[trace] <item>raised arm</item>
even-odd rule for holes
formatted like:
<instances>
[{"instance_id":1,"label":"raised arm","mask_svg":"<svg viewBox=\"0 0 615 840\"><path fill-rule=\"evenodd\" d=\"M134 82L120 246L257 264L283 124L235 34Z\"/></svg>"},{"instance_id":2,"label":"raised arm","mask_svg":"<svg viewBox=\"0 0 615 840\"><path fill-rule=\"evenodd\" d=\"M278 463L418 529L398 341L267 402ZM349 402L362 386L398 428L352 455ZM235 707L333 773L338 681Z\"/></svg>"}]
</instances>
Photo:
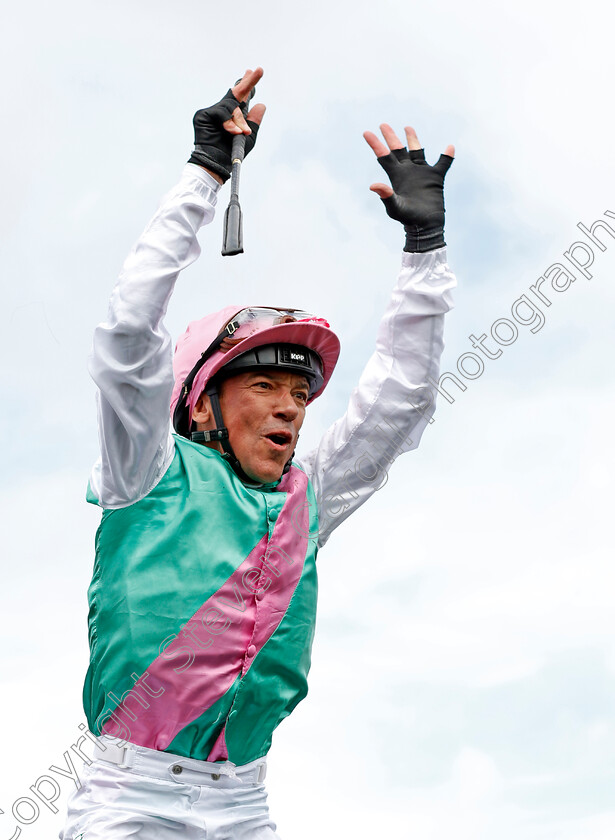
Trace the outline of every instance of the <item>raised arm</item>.
<instances>
[{"instance_id":1,"label":"raised arm","mask_svg":"<svg viewBox=\"0 0 615 840\"><path fill-rule=\"evenodd\" d=\"M363 135L392 181L392 187L381 183L370 186L382 199L388 215L404 224L406 239L400 273L378 331L376 348L351 396L346 413L328 429L317 447L299 460L314 484L319 511L318 544L322 546L335 528L386 482L388 469L398 455L416 448L434 412L435 390L443 346L444 316L453 306L452 293L457 281L448 266L444 237L443 181L454 155L454 146L448 147L435 166L428 166L413 128L406 128L408 151L388 125L382 124L381 129L389 149L370 131Z\"/></svg>"},{"instance_id":2,"label":"raised arm","mask_svg":"<svg viewBox=\"0 0 615 840\"><path fill-rule=\"evenodd\" d=\"M241 132L247 134L246 155L253 146L266 106L256 104L244 118L240 106L262 75L262 69L247 72L219 103L194 114L195 149L176 187L169 192L128 256L111 296L107 320L96 328L88 369L98 387L98 406L100 457L90 477L89 499L106 508L123 507L144 497L164 474L173 455L173 441L170 431L169 405L173 383L171 338L163 321L179 272L196 260L200 253L197 232L201 226L213 221L219 186L230 176L232 135Z\"/></svg>"}]
</instances>

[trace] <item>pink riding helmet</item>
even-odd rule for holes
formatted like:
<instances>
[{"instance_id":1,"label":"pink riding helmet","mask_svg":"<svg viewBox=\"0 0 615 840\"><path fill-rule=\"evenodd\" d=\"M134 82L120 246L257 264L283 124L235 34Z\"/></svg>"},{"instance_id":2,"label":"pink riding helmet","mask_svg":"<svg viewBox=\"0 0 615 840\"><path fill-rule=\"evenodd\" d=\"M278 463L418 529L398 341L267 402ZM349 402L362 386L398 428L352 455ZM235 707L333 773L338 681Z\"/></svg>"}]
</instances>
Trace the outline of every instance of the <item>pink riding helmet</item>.
<instances>
[{"instance_id":1,"label":"pink riding helmet","mask_svg":"<svg viewBox=\"0 0 615 840\"><path fill-rule=\"evenodd\" d=\"M254 320L238 327L219 349L215 350L199 370L185 399L191 421L194 407L210 379L231 361L252 348L272 344L290 344L304 346L317 353L322 363L323 384L308 398L308 404L323 392L332 374L338 359L340 350L339 339L325 320L311 316L304 318L298 313L299 320L277 324L265 323ZM203 354L234 316L251 307L230 305L217 312L190 323L186 331L177 341L173 363L175 379L170 408L172 418L178 402L183 396L182 391L184 382Z\"/></svg>"}]
</instances>

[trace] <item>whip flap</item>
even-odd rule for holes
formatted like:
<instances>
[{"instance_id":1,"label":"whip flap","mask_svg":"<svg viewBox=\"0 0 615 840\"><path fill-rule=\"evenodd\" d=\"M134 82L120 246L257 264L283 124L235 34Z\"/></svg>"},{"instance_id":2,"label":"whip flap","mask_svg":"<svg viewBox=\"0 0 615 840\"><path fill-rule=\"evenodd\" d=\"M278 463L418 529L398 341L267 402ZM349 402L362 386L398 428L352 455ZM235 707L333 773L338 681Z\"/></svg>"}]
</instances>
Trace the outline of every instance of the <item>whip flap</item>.
<instances>
[{"instance_id":1,"label":"whip flap","mask_svg":"<svg viewBox=\"0 0 615 840\"><path fill-rule=\"evenodd\" d=\"M239 200L239 186L241 167L245 152L246 134L235 135L232 144L231 198L225 213L224 221L223 244L221 254L225 256L243 253L243 235L242 212ZM249 103L255 92L255 88L253 88L246 102L240 105L244 117L247 112Z\"/></svg>"}]
</instances>

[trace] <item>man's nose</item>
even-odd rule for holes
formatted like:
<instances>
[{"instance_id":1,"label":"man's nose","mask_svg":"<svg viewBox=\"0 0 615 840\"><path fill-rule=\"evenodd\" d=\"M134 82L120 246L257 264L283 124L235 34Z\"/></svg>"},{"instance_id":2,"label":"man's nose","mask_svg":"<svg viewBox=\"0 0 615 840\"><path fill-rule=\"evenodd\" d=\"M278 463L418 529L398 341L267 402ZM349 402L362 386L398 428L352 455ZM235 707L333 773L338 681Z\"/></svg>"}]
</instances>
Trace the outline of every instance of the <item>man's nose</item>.
<instances>
[{"instance_id":1,"label":"man's nose","mask_svg":"<svg viewBox=\"0 0 615 840\"><path fill-rule=\"evenodd\" d=\"M278 392L276 401L273 409L276 416L282 416L290 420L294 420L298 414L299 409L295 400L290 390L280 389Z\"/></svg>"}]
</instances>

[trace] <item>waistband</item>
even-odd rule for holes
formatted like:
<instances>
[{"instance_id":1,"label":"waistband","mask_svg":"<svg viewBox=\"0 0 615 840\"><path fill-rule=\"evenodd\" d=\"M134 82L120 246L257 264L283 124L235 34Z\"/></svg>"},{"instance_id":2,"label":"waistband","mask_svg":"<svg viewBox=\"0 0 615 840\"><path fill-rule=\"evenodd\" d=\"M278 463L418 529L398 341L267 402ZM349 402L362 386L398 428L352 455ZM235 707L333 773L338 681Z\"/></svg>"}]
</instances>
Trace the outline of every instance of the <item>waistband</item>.
<instances>
[{"instance_id":1,"label":"waistband","mask_svg":"<svg viewBox=\"0 0 615 840\"><path fill-rule=\"evenodd\" d=\"M233 787L262 784L266 775L266 756L244 765L236 765L230 761L220 762L202 761L144 747L104 735L100 735L94 748L94 760L112 764L129 772L175 782L179 784L204 785L219 787Z\"/></svg>"}]
</instances>

